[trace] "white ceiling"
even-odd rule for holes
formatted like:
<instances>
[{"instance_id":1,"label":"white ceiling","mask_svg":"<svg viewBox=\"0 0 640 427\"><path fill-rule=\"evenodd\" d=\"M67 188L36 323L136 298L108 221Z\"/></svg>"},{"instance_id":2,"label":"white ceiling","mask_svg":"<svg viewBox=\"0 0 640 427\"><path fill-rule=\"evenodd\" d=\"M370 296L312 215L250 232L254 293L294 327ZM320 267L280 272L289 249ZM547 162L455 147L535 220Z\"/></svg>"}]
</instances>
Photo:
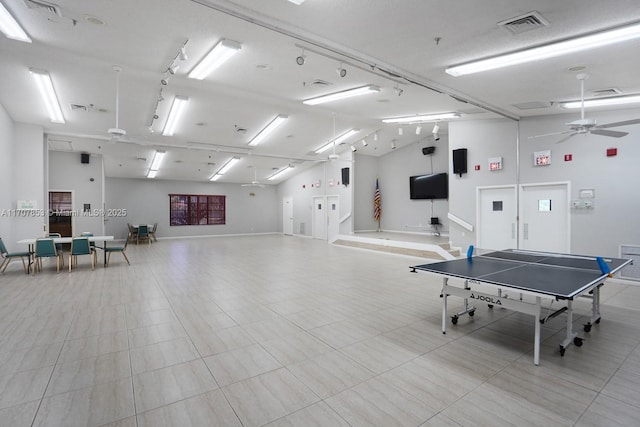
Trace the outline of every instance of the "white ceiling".
<instances>
[{"instance_id":1,"label":"white ceiling","mask_svg":"<svg viewBox=\"0 0 640 427\"><path fill-rule=\"evenodd\" d=\"M398 148L414 143L438 145L430 135L431 125L425 125L421 135L416 135L415 125L405 125L401 136L396 125L383 125L382 118L455 111L463 114L460 120L566 114L570 122L578 113L560 110L556 102L579 98L580 90L572 67L582 66L591 74L586 91L615 88L624 93L639 93L640 40L524 65L456 78L444 73L447 66L640 20L638 0L591 0L483 0L432 1L418 0L306 0L300 7L286 0L46 0L58 6L62 17L43 9L28 8L28 0L0 0L24 27L34 42L30 44L0 38L0 101L14 121L44 126L52 149L104 154L107 177L145 177L155 149L164 149L168 154L157 178L205 181L233 155L242 156L242 162L219 182L246 183L257 179L262 182L275 170L293 162L299 171L327 158L326 154L314 155L312 151L348 129L356 128L362 131L337 150L342 151L355 144L358 154L378 156L390 152L392 140ZM187 73L222 37L242 43L241 51L202 82L186 78ZM27 69L32 68L50 71L67 124L51 124ZM302 99L368 84L380 85L381 92L314 107L302 104ZM539 12L551 25L515 35L500 27L496 23L533 11ZM185 115L173 138L160 135L174 94L190 97ZM113 142L106 130L115 127L115 65L121 66L119 127L126 130L128 142ZM256 148L246 143L278 114L288 114L289 120ZM159 82L186 40L188 60L175 62L181 67L165 87ZM514 105L532 102L547 104L547 108L521 109ZM164 100L157 105L158 120L152 120L161 87ZM335 72L341 62L348 73L343 79ZM302 67L295 62L303 50L307 60ZM328 87L311 84L318 79L330 83ZM71 104L89 106L87 111L71 108Z\"/></svg>"}]
</instances>

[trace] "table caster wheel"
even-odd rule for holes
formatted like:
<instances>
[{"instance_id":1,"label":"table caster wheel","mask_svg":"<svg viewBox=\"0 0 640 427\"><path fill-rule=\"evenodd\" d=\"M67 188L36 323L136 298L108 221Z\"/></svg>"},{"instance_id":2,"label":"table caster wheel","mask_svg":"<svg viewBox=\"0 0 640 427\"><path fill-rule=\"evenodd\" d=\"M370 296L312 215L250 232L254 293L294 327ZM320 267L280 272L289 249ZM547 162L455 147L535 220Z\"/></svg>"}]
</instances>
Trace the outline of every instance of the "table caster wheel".
<instances>
[{"instance_id":1,"label":"table caster wheel","mask_svg":"<svg viewBox=\"0 0 640 427\"><path fill-rule=\"evenodd\" d=\"M577 347L578 347L582 346L583 342L583 339L579 337L575 337L573 341L574 345Z\"/></svg>"},{"instance_id":2,"label":"table caster wheel","mask_svg":"<svg viewBox=\"0 0 640 427\"><path fill-rule=\"evenodd\" d=\"M471 317L473 317L475 313L475 311L471 311L467 314Z\"/></svg>"},{"instance_id":3,"label":"table caster wheel","mask_svg":"<svg viewBox=\"0 0 640 427\"><path fill-rule=\"evenodd\" d=\"M452 324L456 325L458 322L458 316L452 316L451 320L452 322Z\"/></svg>"},{"instance_id":4,"label":"table caster wheel","mask_svg":"<svg viewBox=\"0 0 640 427\"><path fill-rule=\"evenodd\" d=\"M590 323L584 325L584 331L588 333L591 330L592 326Z\"/></svg>"},{"instance_id":5,"label":"table caster wheel","mask_svg":"<svg viewBox=\"0 0 640 427\"><path fill-rule=\"evenodd\" d=\"M560 346L560 353L561 357L563 357L565 353L566 349L566 348L561 345Z\"/></svg>"}]
</instances>

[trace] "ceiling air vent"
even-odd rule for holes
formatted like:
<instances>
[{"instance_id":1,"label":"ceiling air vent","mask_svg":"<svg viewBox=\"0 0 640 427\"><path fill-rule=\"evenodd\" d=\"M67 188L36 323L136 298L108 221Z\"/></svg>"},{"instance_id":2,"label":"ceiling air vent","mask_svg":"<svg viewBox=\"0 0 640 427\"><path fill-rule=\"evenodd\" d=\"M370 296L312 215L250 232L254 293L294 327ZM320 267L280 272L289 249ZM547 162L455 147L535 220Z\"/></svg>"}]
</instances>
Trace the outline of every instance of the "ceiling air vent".
<instances>
[{"instance_id":1,"label":"ceiling air vent","mask_svg":"<svg viewBox=\"0 0 640 427\"><path fill-rule=\"evenodd\" d=\"M48 13L56 15L62 18L62 13L60 8L58 5L41 0L24 0L27 7L31 9L42 9Z\"/></svg>"},{"instance_id":2,"label":"ceiling air vent","mask_svg":"<svg viewBox=\"0 0 640 427\"><path fill-rule=\"evenodd\" d=\"M81 111L88 111L88 107L86 105L76 104L70 104L70 107L72 111L80 110Z\"/></svg>"},{"instance_id":3,"label":"ceiling air vent","mask_svg":"<svg viewBox=\"0 0 640 427\"><path fill-rule=\"evenodd\" d=\"M591 91L591 94L596 97L612 96L621 94L622 93L619 89L615 88L605 88L607 89L603 89L595 90Z\"/></svg>"},{"instance_id":4,"label":"ceiling air vent","mask_svg":"<svg viewBox=\"0 0 640 427\"><path fill-rule=\"evenodd\" d=\"M498 22L498 26L507 30L513 34L517 34L549 26L549 22L536 11L533 11L504 21Z\"/></svg>"},{"instance_id":5,"label":"ceiling air vent","mask_svg":"<svg viewBox=\"0 0 640 427\"><path fill-rule=\"evenodd\" d=\"M329 86L333 84L329 82L320 79L316 79L308 82L303 82L303 86L319 86L323 87L324 86Z\"/></svg>"},{"instance_id":6,"label":"ceiling air vent","mask_svg":"<svg viewBox=\"0 0 640 427\"><path fill-rule=\"evenodd\" d=\"M513 104L513 106L521 110L529 110L536 109L547 108L551 107L552 103L551 102L539 101L532 101L530 102L526 102L517 104Z\"/></svg>"}]
</instances>

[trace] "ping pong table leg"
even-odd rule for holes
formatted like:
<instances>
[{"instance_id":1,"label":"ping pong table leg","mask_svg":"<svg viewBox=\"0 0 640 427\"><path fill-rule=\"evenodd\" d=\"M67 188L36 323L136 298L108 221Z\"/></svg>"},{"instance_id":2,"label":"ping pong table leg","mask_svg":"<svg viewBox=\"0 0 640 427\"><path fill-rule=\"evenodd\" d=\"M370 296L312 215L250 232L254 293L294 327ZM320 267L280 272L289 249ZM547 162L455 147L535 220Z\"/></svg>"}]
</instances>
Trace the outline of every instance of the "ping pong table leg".
<instances>
[{"instance_id":1,"label":"ping pong table leg","mask_svg":"<svg viewBox=\"0 0 640 427\"><path fill-rule=\"evenodd\" d=\"M534 364L539 366L540 350L540 341L541 325L540 319L541 305L541 297L536 297L536 304L537 308L535 318L535 325L534 348Z\"/></svg>"},{"instance_id":2,"label":"ping pong table leg","mask_svg":"<svg viewBox=\"0 0 640 427\"><path fill-rule=\"evenodd\" d=\"M447 290L448 278L443 278L443 282L442 295L443 299L442 314L442 334L446 334L447 309Z\"/></svg>"}]
</instances>

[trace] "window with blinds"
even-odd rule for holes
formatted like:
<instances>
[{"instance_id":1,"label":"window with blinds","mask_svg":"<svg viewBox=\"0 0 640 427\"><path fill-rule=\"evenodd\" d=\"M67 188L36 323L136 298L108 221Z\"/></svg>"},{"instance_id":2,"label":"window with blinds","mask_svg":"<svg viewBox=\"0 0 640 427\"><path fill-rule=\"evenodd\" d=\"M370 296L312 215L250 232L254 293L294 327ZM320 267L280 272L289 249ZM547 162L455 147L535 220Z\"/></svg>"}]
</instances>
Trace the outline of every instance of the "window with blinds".
<instances>
[{"instance_id":1,"label":"window with blinds","mask_svg":"<svg viewBox=\"0 0 640 427\"><path fill-rule=\"evenodd\" d=\"M62 213L64 212L69 213L72 209L72 192L49 192L49 209L54 212L58 213Z\"/></svg>"},{"instance_id":2,"label":"window with blinds","mask_svg":"<svg viewBox=\"0 0 640 427\"><path fill-rule=\"evenodd\" d=\"M226 223L226 196L218 195L200 195L170 194L170 226L191 225L220 225Z\"/></svg>"}]
</instances>

